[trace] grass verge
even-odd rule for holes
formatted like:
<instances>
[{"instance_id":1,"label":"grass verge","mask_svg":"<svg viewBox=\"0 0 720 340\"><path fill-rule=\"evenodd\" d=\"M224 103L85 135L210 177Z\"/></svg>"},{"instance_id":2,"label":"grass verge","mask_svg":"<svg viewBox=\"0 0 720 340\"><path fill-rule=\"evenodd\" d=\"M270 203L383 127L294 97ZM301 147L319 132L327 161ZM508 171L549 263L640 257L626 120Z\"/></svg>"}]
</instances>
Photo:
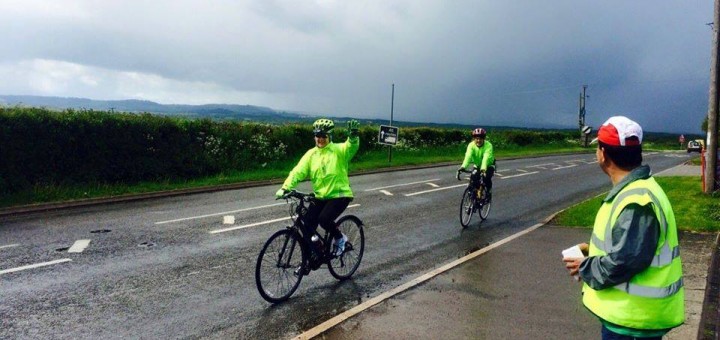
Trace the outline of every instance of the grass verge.
<instances>
[{"instance_id":1,"label":"grass verge","mask_svg":"<svg viewBox=\"0 0 720 340\"><path fill-rule=\"evenodd\" d=\"M720 195L711 196L702 193L702 184L698 175L688 177L654 177L665 191L673 207L677 225L680 230L700 232L715 232L720 231ZM606 194L605 193L570 208L557 215L551 223L566 226L577 226L591 228L596 214Z\"/></svg>"}]
</instances>

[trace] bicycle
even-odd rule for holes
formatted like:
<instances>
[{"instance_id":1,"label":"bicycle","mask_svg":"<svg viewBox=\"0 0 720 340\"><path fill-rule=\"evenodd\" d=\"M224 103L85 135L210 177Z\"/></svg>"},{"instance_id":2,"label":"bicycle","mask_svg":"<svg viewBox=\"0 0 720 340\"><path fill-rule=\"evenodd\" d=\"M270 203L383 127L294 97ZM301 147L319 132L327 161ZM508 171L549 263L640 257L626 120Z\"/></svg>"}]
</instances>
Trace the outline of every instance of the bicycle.
<instances>
[{"instance_id":1,"label":"bicycle","mask_svg":"<svg viewBox=\"0 0 720 340\"><path fill-rule=\"evenodd\" d=\"M485 173L481 172L478 174L478 168L473 168L473 170L458 170L456 176L457 180L461 180L460 175L462 173L470 173L468 187L464 190L460 207L460 223L463 228L467 228L472 218L474 212L478 212L482 222L488 217L492 203L489 200L489 193L484 180ZM479 176L476 181L475 178Z\"/></svg>"},{"instance_id":2,"label":"bicycle","mask_svg":"<svg viewBox=\"0 0 720 340\"><path fill-rule=\"evenodd\" d=\"M335 255L336 247L331 245L331 234L327 232L321 236L317 230L307 238L305 232L304 218L308 211L309 206L316 201L314 194L306 194L292 190L281 197L290 203L290 213L293 224L273 234L266 242L258 256L256 265L255 276L257 288L261 296L268 302L275 303L285 301L295 292L304 276L326 264L331 275L337 279L342 281L350 278L358 268L363 257L365 241L362 221L354 215L345 215L340 217L336 223L338 229L348 238L343 252L339 256ZM315 237L319 238L317 243Z\"/></svg>"}]
</instances>

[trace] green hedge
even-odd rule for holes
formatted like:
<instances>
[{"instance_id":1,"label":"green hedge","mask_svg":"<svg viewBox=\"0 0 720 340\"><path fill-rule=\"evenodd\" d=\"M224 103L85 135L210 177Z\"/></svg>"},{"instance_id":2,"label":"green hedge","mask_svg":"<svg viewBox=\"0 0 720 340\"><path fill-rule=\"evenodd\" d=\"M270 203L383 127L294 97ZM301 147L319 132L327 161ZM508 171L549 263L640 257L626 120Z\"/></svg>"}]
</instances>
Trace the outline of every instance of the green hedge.
<instances>
[{"instance_id":1,"label":"green hedge","mask_svg":"<svg viewBox=\"0 0 720 340\"><path fill-rule=\"evenodd\" d=\"M307 124L271 125L267 124L170 117L147 114L115 113L87 110L52 111L40 108L0 107L0 193L19 192L40 185L56 185L98 183L126 183L197 178L227 172L256 169L280 160L297 161L313 144L311 127ZM471 138L469 129L416 128L402 127L396 148L398 152L429 147L467 144ZM577 144L575 132L557 132L518 130L489 131L489 138L497 148L515 148L533 144ZM366 153L387 147L377 143L379 126L362 125L360 130L361 146L357 157L362 157ZM339 121L334 138L337 143L345 140L347 132Z\"/></svg>"}]
</instances>

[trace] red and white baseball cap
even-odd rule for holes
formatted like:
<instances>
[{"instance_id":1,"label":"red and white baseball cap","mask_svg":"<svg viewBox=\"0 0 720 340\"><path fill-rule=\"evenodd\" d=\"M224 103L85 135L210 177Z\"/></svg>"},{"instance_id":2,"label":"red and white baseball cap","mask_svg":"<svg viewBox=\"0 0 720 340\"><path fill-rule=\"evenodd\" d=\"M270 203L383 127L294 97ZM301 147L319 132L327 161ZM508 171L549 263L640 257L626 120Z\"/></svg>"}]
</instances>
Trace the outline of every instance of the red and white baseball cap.
<instances>
[{"instance_id":1,"label":"red and white baseball cap","mask_svg":"<svg viewBox=\"0 0 720 340\"><path fill-rule=\"evenodd\" d=\"M642 129L639 124L623 116L614 116L610 118L602 125L598 131L598 136L592 141L594 142L598 140L610 146L626 146L639 145L642 143L643 133ZM630 137L637 137L637 140L626 140Z\"/></svg>"}]
</instances>

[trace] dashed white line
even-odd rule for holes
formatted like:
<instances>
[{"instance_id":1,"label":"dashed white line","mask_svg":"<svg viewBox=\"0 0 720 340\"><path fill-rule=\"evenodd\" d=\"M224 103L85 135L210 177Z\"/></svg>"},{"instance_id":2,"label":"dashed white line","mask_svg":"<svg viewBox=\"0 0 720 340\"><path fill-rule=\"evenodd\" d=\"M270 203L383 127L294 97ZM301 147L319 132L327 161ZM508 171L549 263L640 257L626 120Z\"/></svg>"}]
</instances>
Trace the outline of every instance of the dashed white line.
<instances>
[{"instance_id":1,"label":"dashed white line","mask_svg":"<svg viewBox=\"0 0 720 340\"><path fill-rule=\"evenodd\" d=\"M36 268L53 265L56 264L67 262L71 262L72 260L67 258L63 259L46 262L29 265L13 268L4 270L0 270L0 275L19 271Z\"/></svg>"},{"instance_id":2,"label":"dashed white line","mask_svg":"<svg viewBox=\"0 0 720 340\"><path fill-rule=\"evenodd\" d=\"M434 183L428 182L429 183L425 183L432 187L436 188L440 187L440 186Z\"/></svg>"},{"instance_id":3,"label":"dashed white line","mask_svg":"<svg viewBox=\"0 0 720 340\"><path fill-rule=\"evenodd\" d=\"M18 244L9 244L11 245L0 246L0 249L9 248L16 247L20 245Z\"/></svg>"},{"instance_id":4,"label":"dashed white line","mask_svg":"<svg viewBox=\"0 0 720 340\"><path fill-rule=\"evenodd\" d=\"M388 196L393 196L393 194L386 190L380 190L378 191Z\"/></svg>"},{"instance_id":5,"label":"dashed white line","mask_svg":"<svg viewBox=\"0 0 720 340\"><path fill-rule=\"evenodd\" d=\"M406 194L404 195L408 197L421 194L433 192L443 190L455 188L465 186L467 186L467 184L461 184L452 186L448 187L445 187L433 189L417 192Z\"/></svg>"},{"instance_id":6,"label":"dashed white line","mask_svg":"<svg viewBox=\"0 0 720 340\"><path fill-rule=\"evenodd\" d=\"M283 202L279 203L261 206L242 209L230 211L211 214L197 216L177 219L165 221L157 222L156 221L155 225L165 224L170 223L203 218L217 216L235 213L258 209L266 208L285 204L287 203Z\"/></svg>"},{"instance_id":7,"label":"dashed white line","mask_svg":"<svg viewBox=\"0 0 720 340\"><path fill-rule=\"evenodd\" d=\"M395 187L411 185L441 180L438 178L434 179L432 179L421 181L393 185L380 187L365 190L366 192Z\"/></svg>"},{"instance_id":8,"label":"dashed white line","mask_svg":"<svg viewBox=\"0 0 720 340\"><path fill-rule=\"evenodd\" d=\"M257 226L269 224L287 220L291 219L291 217L283 217L285 218L281 218L265 221L259 222L246 225L232 227L215 230L208 232L211 234L213 234L225 232L237 230L249 228ZM348 208L360 206L360 204L353 204L348 206Z\"/></svg>"},{"instance_id":9,"label":"dashed white line","mask_svg":"<svg viewBox=\"0 0 720 340\"><path fill-rule=\"evenodd\" d=\"M92 240L87 239L83 239L85 240L78 240L68 249L68 253L79 253L85 250L91 241Z\"/></svg>"}]
</instances>

